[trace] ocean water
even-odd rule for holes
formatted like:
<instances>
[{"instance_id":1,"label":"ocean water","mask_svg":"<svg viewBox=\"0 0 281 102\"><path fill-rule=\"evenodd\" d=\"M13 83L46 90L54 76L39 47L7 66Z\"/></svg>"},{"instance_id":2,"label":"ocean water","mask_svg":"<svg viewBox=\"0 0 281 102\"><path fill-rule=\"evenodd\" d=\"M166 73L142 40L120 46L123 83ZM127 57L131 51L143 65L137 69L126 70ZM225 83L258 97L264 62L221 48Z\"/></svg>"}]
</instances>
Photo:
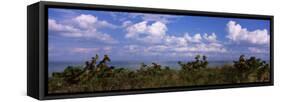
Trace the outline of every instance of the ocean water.
<instances>
[{"instance_id":1,"label":"ocean water","mask_svg":"<svg viewBox=\"0 0 281 102\"><path fill-rule=\"evenodd\" d=\"M54 72L61 72L68 66L81 66L81 69L84 65L84 62L66 62L59 61L55 62L49 62L48 66L48 70L49 74L53 73ZM109 62L108 65L110 66L114 66L116 68L128 68L132 70L136 70L136 69L140 68L140 66L142 62L139 61L117 61L113 62ZM163 67L168 66L171 68L178 69L180 68L177 61L164 61L160 62L155 62ZM209 61L209 67L218 67L227 64L232 64L232 61ZM143 62L143 63L147 65L151 65L152 62Z\"/></svg>"}]
</instances>

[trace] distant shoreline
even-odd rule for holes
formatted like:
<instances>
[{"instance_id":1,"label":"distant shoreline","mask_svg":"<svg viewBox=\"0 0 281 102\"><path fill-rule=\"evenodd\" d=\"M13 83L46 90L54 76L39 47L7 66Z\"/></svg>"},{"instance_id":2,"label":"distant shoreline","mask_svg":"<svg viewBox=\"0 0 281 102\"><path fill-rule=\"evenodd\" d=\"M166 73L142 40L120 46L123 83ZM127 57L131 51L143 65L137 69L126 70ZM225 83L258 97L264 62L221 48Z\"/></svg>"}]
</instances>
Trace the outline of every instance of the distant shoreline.
<instances>
[{"instance_id":1,"label":"distant shoreline","mask_svg":"<svg viewBox=\"0 0 281 102\"><path fill-rule=\"evenodd\" d=\"M56 62L52 61L54 62L49 62L49 67L48 69L49 75L53 73L54 72L61 72L68 66L72 66L79 67L83 68L84 64L83 62L79 62L69 61L70 62L64 61L58 61ZM122 61L114 61L116 62L111 62L107 64L116 68L125 68L134 70L139 69L140 65L142 62L138 62L132 61L128 62ZM173 69L179 69L180 67L177 62L179 61L161 61L155 62L163 67L161 68L163 68L167 66ZM212 68L214 67L218 67L229 64L231 65L232 63L232 61L210 61L208 67ZM151 65L152 62L143 62L143 63L147 65Z\"/></svg>"},{"instance_id":2,"label":"distant shoreline","mask_svg":"<svg viewBox=\"0 0 281 102\"><path fill-rule=\"evenodd\" d=\"M81 67L81 69L84 65L84 62L76 61L53 61L49 62L48 70L49 74L52 74L54 72L61 72L68 66L72 66ZM143 62L139 61L141 62L133 61L131 61L126 64L125 61L117 61L108 63L110 66L115 66L117 68L123 68L134 69L132 70L138 69L141 63ZM171 68L176 68L174 69L180 68L180 67L177 62L179 61L158 61L160 62L155 62L161 65L163 67L167 66ZM208 67L217 67L222 66L228 64L233 64L233 61L209 61L209 63ZM149 65L153 62L149 62L147 61L143 63ZM121 62L124 65L117 64ZM269 63L268 59L266 62ZM132 67L133 66L135 67Z\"/></svg>"}]
</instances>

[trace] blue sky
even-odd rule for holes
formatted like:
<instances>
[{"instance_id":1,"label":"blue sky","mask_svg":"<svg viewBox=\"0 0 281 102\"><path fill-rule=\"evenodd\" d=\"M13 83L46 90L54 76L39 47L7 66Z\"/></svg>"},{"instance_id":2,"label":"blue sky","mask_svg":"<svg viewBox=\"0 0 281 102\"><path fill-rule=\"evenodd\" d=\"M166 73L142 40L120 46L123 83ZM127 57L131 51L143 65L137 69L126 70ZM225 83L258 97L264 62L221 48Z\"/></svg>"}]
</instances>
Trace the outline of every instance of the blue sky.
<instances>
[{"instance_id":1,"label":"blue sky","mask_svg":"<svg viewBox=\"0 0 281 102\"><path fill-rule=\"evenodd\" d=\"M195 55L199 54L208 56L209 60L232 60L237 59L239 55L244 54L247 56L255 56L267 60L269 59L270 22L266 20L240 19L234 18L224 18L210 17L169 15L119 12L109 12L88 10L58 9L52 8L49 11L48 23L49 39L49 61L84 61L89 59L96 54L102 55L107 54L110 56L113 61L125 61L129 60L142 61L168 61L189 60L193 59Z\"/></svg>"}]
</instances>

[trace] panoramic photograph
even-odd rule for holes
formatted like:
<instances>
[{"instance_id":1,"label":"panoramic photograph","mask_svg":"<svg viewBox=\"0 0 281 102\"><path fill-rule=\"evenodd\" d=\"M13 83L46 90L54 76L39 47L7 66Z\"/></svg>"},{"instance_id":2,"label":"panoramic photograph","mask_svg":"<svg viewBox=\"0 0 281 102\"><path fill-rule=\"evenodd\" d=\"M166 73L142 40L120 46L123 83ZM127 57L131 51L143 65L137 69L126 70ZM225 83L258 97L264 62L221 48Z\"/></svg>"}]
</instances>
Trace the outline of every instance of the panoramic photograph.
<instances>
[{"instance_id":1,"label":"panoramic photograph","mask_svg":"<svg viewBox=\"0 0 281 102\"><path fill-rule=\"evenodd\" d=\"M103 11L93 10L49 8L48 13L48 88L47 94L54 94L116 91L178 87L187 87L209 85L215 85L270 82L270 21L268 20L200 16L162 14L144 13Z\"/></svg>"}]
</instances>

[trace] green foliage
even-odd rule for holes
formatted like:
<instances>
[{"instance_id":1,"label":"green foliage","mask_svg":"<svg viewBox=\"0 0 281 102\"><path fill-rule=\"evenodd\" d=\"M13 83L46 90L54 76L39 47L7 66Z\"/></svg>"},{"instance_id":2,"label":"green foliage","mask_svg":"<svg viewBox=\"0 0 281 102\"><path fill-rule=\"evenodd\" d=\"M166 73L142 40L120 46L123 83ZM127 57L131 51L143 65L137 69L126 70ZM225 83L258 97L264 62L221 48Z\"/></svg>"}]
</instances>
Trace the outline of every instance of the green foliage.
<instances>
[{"instance_id":1,"label":"green foliage","mask_svg":"<svg viewBox=\"0 0 281 102\"><path fill-rule=\"evenodd\" d=\"M154 88L169 87L186 86L201 85L224 84L242 83L253 82L265 82L270 80L269 77L270 73L269 64L262 60L251 56L248 60L244 55L241 55L237 61L233 61L233 64L227 64L220 67L212 68L207 66L209 63L206 56L197 55L194 59L194 61L186 62L178 62L180 69L175 69L168 66L162 66L156 63L152 63L149 65L142 63L140 64L140 68L136 70L130 70L126 68L116 68L112 66L107 65L107 62L111 61L108 55L104 55L104 57L98 64L98 55L94 56L91 61L87 61L84 68L68 66L63 72L57 72L53 73L48 82L48 93L62 93L85 92L105 91L112 90L120 90L135 89Z\"/></svg>"},{"instance_id":2,"label":"green foliage","mask_svg":"<svg viewBox=\"0 0 281 102\"><path fill-rule=\"evenodd\" d=\"M267 62L261 60L254 57L250 57L249 59L243 58L246 56L242 55L241 55L239 59L239 61L234 61L234 67L238 69L236 73L237 78L238 76L238 81L241 82L249 82L247 81L251 78L260 81L267 79L269 79L269 75L264 75L267 73L269 73L269 65L265 63Z\"/></svg>"},{"instance_id":3,"label":"green foliage","mask_svg":"<svg viewBox=\"0 0 281 102\"><path fill-rule=\"evenodd\" d=\"M184 63L183 64L180 60L178 63L181 67L183 70L192 71L194 71L207 68L208 64L207 57L205 56L202 57L202 59L200 59L201 57L202 56L198 55L195 57L195 61Z\"/></svg>"}]
</instances>

